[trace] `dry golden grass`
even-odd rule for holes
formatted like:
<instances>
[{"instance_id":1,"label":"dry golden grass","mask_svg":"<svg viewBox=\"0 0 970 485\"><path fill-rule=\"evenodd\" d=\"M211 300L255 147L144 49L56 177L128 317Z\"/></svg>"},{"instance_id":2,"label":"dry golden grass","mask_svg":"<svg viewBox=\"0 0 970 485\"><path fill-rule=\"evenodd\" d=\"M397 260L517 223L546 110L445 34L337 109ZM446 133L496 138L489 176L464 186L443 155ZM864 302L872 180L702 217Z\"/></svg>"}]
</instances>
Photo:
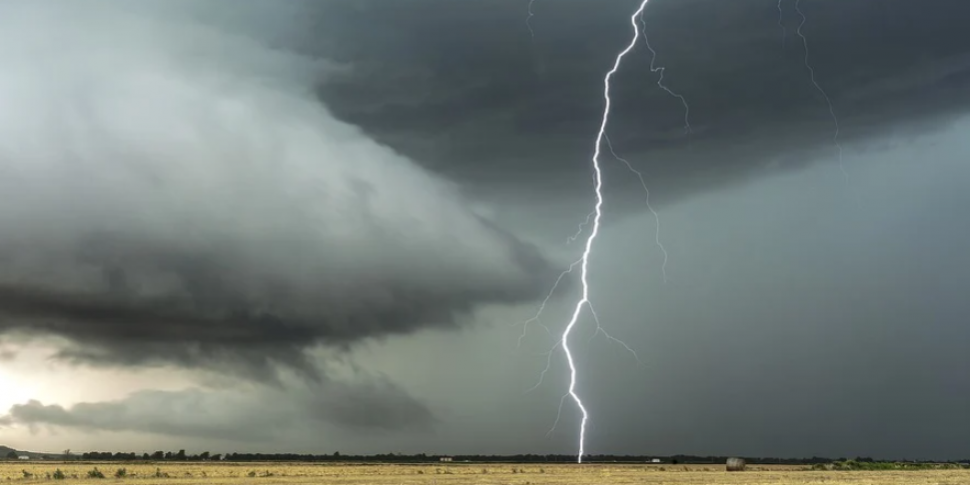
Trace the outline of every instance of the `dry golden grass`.
<instances>
[{"instance_id":1,"label":"dry golden grass","mask_svg":"<svg viewBox=\"0 0 970 485\"><path fill-rule=\"evenodd\" d=\"M388 464L384 465L244 463L183 463L135 464L113 463L1 462L0 467L0 481L12 485L98 484L103 485L286 485L309 484L451 485L470 484L493 485L586 485L645 484L694 485L720 484L753 485L776 484L815 484L838 485L847 484L970 485L970 471L961 470L853 472L811 471L805 467L777 466L753 466L750 471L727 473L723 466L703 465L550 465L528 464L518 465L461 463L434 465ZM108 478L98 479L87 478L87 473L96 466ZM47 479L58 468L68 476L65 480ZM126 468L128 476L122 479L113 478L117 468ZM34 478L24 478L24 471L33 474Z\"/></svg>"}]
</instances>

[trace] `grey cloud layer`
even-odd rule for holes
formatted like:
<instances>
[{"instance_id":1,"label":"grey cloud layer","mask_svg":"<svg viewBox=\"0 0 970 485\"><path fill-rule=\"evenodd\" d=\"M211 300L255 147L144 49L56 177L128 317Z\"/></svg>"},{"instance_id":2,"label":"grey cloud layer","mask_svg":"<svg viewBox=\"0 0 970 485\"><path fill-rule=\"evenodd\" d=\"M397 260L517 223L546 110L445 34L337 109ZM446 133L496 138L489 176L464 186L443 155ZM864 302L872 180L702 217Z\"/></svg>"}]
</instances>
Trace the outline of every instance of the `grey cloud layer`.
<instances>
[{"instance_id":1,"label":"grey cloud layer","mask_svg":"<svg viewBox=\"0 0 970 485\"><path fill-rule=\"evenodd\" d=\"M61 355L77 361L111 364L171 363L206 366L225 362L267 375L275 362L314 372L301 350L317 344L345 346L366 338L406 333L425 326L451 327L479 303L520 301L538 297L554 272L538 250L488 221L463 199L455 187L333 117L310 96L311 86L329 73L330 65L295 53L266 47L260 39L223 32L172 10L112 9L106 4L10 2L0 7L2 79L0 125L0 190L11 202L0 209L0 333L57 334L75 343Z\"/></svg>"},{"instance_id":2,"label":"grey cloud layer","mask_svg":"<svg viewBox=\"0 0 970 485\"><path fill-rule=\"evenodd\" d=\"M419 0L388 5L384 2L356 2L333 17L354 26L369 25L381 35L361 35L355 30L331 30L358 68L345 80L339 75L320 89L337 114L438 170L480 186L484 195L498 187L528 187L550 197L588 189L585 175L602 106L602 76L632 32L628 17L638 2L538 1L533 4L533 40L525 25L526 7L516 0L469 4L440 0ZM776 158L781 167L797 167L829 144L835 131L824 100L812 84L796 28L802 22L791 1L781 1L784 38L775 1L652 0L647 8L646 29L667 85L688 99L693 134L684 135L684 109L680 101L655 86L660 74L650 72L650 54L641 42L613 82L614 107L610 134L617 148L648 174L655 202L661 204L759 175L765 158ZM960 111L970 100L966 85L970 36L960 22L970 14L970 5L951 1L857 0L850 3L829 0L801 2L814 77L831 98L840 121L842 141L877 136L901 124L939 120Z\"/></svg>"}]
</instances>

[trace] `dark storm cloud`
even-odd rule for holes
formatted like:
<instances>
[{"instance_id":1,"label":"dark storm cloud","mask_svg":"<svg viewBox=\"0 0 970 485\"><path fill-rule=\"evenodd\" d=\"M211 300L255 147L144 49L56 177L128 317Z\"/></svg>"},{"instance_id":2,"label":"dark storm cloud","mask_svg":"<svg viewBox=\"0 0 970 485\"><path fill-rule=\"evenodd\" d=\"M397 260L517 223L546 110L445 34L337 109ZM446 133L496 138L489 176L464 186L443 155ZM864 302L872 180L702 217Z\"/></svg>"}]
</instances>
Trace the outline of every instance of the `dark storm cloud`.
<instances>
[{"instance_id":1,"label":"dark storm cloud","mask_svg":"<svg viewBox=\"0 0 970 485\"><path fill-rule=\"evenodd\" d=\"M629 18L638 1L537 0L533 5L533 41L526 26L526 1L456 2L448 0L417 0L395 3L364 1L341 7L330 19L349 27L328 30L356 69L323 85L322 96L339 115L430 166L478 186L526 185L547 195L588 189L588 159L602 107L602 76L631 34ZM682 104L655 85L660 75L649 71L649 53L641 42L614 82L615 106L610 131L615 146L648 174L655 201L661 203L757 175L766 158L776 157L782 167L797 167L812 155L801 150L828 153L834 130L825 101L815 89L803 61L802 42L794 33L801 20L791 0L781 1L784 38L776 0L652 0L646 11L647 32L668 86L688 99L693 134L685 137ZM847 142L884 133L894 125L945 121L970 101L966 80L970 78L970 37L962 22L970 13L970 4L945 0L912 1L906 0L803 0L800 7L807 17L804 29L817 80L831 99L842 126L841 139Z\"/></svg>"},{"instance_id":2,"label":"dark storm cloud","mask_svg":"<svg viewBox=\"0 0 970 485\"><path fill-rule=\"evenodd\" d=\"M15 203L0 204L0 334L12 338L56 335L62 360L105 365L175 364L229 371L261 380L250 390L143 391L116 401L63 406L31 402L0 418L0 426L28 425L230 439L287 451L298 441L315 452L321 437L356 442L363 451L575 452L576 410L566 406L553 439L546 439L565 381L558 353L542 390L523 401L513 382L531 386L546 360L524 373L494 330L389 341L344 357L370 356L423 400L381 379L339 381L308 349L321 345L340 347L429 328L454 328L483 303L516 303L543 297L556 273L538 250L489 220L460 193L465 191L513 205L523 230L558 239L543 212L560 211L579 222L589 208L560 207L561 197L588 204L591 142L602 107L601 77L628 38L636 0L535 0L530 38L524 0L187 1L138 2L136 20L105 16L107 1L26 20L8 14L11 5L82 5L78 2L2 2L0 26L0 192ZM953 0L802 0L812 64L839 117L850 182L829 165L779 176L773 169L834 161L832 120L806 69L792 0L781 1L784 38L775 0L651 0L646 29L669 86L688 98L693 133L685 137L681 102L659 89L642 44L616 77L611 138L618 151L646 172L653 202L667 205L661 239L669 252L668 284L661 283L652 220L616 221L603 232L591 267L592 297L603 326L638 350L645 365L637 368L622 349L584 340L595 328L587 319L576 329L580 388L592 416L587 450L596 453L695 453L966 458L970 392L961 384L966 367L968 260L965 124L923 144L911 136L945 126L967 108L970 4ZM554 335L571 308L553 303L544 321ZM389 430L423 430L447 418L434 440L410 433L393 442ZM295 368L315 382L288 383L279 365ZM480 318L506 324L517 309L505 308ZM338 438L320 432L332 424L353 429ZM623 205L608 192L608 217ZM744 188L731 184L773 174Z\"/></svg>"},{"instance_id":3,"label":"dark storm cloud","mask_svg":"<svg viewBox=\"0 0 970 485\"><path fill-rule=\"evenodd\" d=\"M668 285L658 273L659 253L644 246L643 220L630 220L603 234L592 295L600 322L640 352L645 365L634 369L620 351L602 344L580 363L584 374L581 387L596 426L590 433L590 449L614 452L748 454L760 456L872 456L889 459L964 459L970 455L968 442L970 390L963 379L970 360L964 345L970 337L968 289L970 285L970 226L966 220L969 145L965 136L970 123L966 117L944 131L899 141L846 159L852 178L845 184L833 163L767 178L743 187L692 199L665 211L665 243L670 257ZM589 322L577 334L593 333ZM576 430L568 428L560 434L564 439Z\"/></svg>"},{"instance_id":4,"label":"dark storm cloud","mask_svg":"<svg viewBox=\"0 0 970 485\"><path fill-rule=\"evenodd\" d=\"M231 3L229 16L218 16L223 10L194 3L149 2L136 4L56 2L5 2L0 9L0 105L0 190L7 202L0 207L0 334L67 337L60 356L77 362L134 365L169 363L190 366L223 366L261 378L272 376L275 363L293 367L318 378L303 351L318 344L344 348L361 340L407 333L426 327L453 328L480 304L518 302L539 297L556 273L537 248L489 221L451 184L331 116L312 94L314 86L342 68L304 53L306 39L293 32L299 3L277 10L276 3Z\"/></svg>"},{"instance_id":5,"label":"dark storm cloud","mask_svg":"<svg viewBox=\"0 0 970 485\"><path fill-rule=\"evenodd\" d=\"M105 402L86 402L67 407L55 404L47 405L35 400L14 406L0 420L0 425L43 425L92 431L127 431L171 436L238 441L286 439L287 435L320 432L320 425L330 425L357 432L370 430L397 431L403 430L420 431L434 424L434 417L426 406L386 380L371 379L353 384L330 382L321 387L260 388L244 390L208 390L192 389L180 391L145 390L136 392L123 399Z\"/></svg>"},{"instance_id":6,"label":"dark storm cloud","mask_svg":"<svg viewBox=\"0 0 970 485\"><path fill-rule=\"evenodd\" d=\"M73 342L57 355L78 363L141 365L164 363L208 367L221 365L255 377L271 378L273 364L288 365L317 378L311 361L301 350L319 344L342 348L366 338L404 334L423 327L450 328L472 311L476 302L510 302L540 295L542 275L529 284L491 287L491 283L470 281L467 287L438 288L432 279L424 289L403 281L383 281L369 274L364 285L353 281L354 275L345 276L348 290L332 287L333 281L295 281L284 275L269 275L242 271L246 258L228 252L233 242L225 242L221 253L168 255L162 251L110 261L124 252L105 250L105 259L91 259L79 255L64 264L91 267L96 275L87 289L62 289L56 279L35 285L6 283L0 286L0 331L59 335ZM513 261L526 271L553 276L540 256L532 249L510 240ZM140 295L136 289L158 277L176 281L177 287L160 295ZM146 241L136 246L140 251L154 244ZM267 255L282 249L266 247ZM334 294L346 295L336 300Z\"/></svg>"}]
</instances>

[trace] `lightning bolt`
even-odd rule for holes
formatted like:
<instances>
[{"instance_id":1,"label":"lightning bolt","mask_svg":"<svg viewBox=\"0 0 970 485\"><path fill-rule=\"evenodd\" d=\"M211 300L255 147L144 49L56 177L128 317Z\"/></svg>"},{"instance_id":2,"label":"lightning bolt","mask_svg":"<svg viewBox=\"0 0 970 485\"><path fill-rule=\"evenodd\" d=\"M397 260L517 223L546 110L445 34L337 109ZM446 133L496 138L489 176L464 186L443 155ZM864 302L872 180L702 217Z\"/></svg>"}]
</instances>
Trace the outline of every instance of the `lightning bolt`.
<instances>
[{"instance_id":1,"label":"lightning bolt","mask_svg":"<svg viewBox=\"0 0 970 485\"><path fill-rule=\"evenodd\" d=\"M679 99L684 108L684 119L685 135L693 132L689 121L690 113L690 107L685 97L674 91L664 84L665 67L656 65L657 54L650 44L646 31L646 23L643 7L635 16L639 18L644 43L651 55L649 68L652 73L658 73L657 86L673 97ZM635 169L629 161L617 155L610 139L604 133L604 138L613 157L625 165L627 169L637 176L645 193L645 204L654 217L655 221L655 242L661 251L664 258L661 268L664 284L668 282L666 268L669 256L660 239L660 216L653 208L650 202L650 192L642 172Z\"/></svg>"},{"instance_id":2,"label":"lightning bolt","mask_svg":"<svg viewBox=\"0 0 970 485\"><path fill-rule=\"evenodd\" d=\"M529 0L527 8L527 16L525 21L526 25L531 37L534 41L535 37L535 33L531 23L531 21L534 16L533 7L535 0Z\"/></svg>"},{"instance_id":3,"label":"lightning bolt","mask_svg":"<svg viewBox=\"0 0 970 485\"><path fill-rule=\"evenodd\" d=\"M567 245L573 243L579 238L582 233L585 226L588 225L591 219L594 215L594 212L590 212L587 216L584 222L583 222L578 225L577 232L566 239Z\"/></svg>"},{"instance_id":4,"label":"lightning bolt","mask_svg":"<svg viewBox=\"0 0 970 485\"><path fill-rule=\"evenodd\" d=\"M618 71L625 56L633 50L640 35L639 25L637 20L650 0L643 0L636 11L631 15L630 20L634 33L628 45L617 54L613 66L604 76L603 85L604 109L599 129L595 138L594 153L591 160L594 174L595 203L591 227L580 262L580 278L582 289L582 296L576 303L573 313L562 334L560 344L566 357L570 373L567 395L572 399L582 415L578 447L577 462L581 464L585 451L585 437L589 414L582 400L576 391L577 377L577 370L569 344L569 338L578 321L583 309L590 306L588 274L589 258L595 241L599 233L604 199L602 193L603 178L599 160L611 110L610 81Z\"/></svg>"},{"instance_id":5,"label":"lightning bolt","mask_svg":"<svg viewBox=\"0 0 970 485\"><path fill-rule=\"evenodd\" d=\"M654 217L655 221L655 242L663 254L663 262L661 268L664 283L667 284L667 275L666 268L668 261L668 254L661 241L660 236L660 229L661 224L659 214L653 208L650 202L650 192L645 181L643 173L635 169L629 161L617 155L611 142L608 136L603 136L613 157L625 165L629 171L635 174L638 178L646 195L645 203L648 209Z\"/></svg>"},{"instance_id":6,"label":"lightning bolt","mask_svg":"<svg viewBox=\"0 0 970 485\"><path fill-rule=\"evenodd\" d=\"M642 173L638 171L625 159L617 155L606 132L611 110L610 81L619 70L623 60L634 48L641 33L640 25L646 30L644 12L649 0L643 0L630 18L633 35L628 45L616 55L612 68L605 75L603 81L604 108L599 129L595 138L594 153L591 162L593 170L595 200L594 209L579 226L577 233L567 239L567 243L575 241L582 234L584 226L591 224L591 230L586 240L582 256L560 275L549 294L543 301L536 316L525 322L525 326L532 322L540 323L540 316L562 279L573 271L578 264L580 268L581 297L576 303L571 317L562 333L560 340L546 353L547 365L540 375L539 381L530 391L538 387L551 366L552 355L558 347L562 347L569 369L569 383L567 393L562 396L556 418L550 433L554 430L560 419L563 406L567 397L571 398L582 415L579 430L577 462L581 464L585 451L585 440L589 414L577 390L577 367L568 341L584 309L589 310L597 325L593 338L601 332L609 339L621 344L639 360L634 350L605 332L590 301L588 276L589 260L596 239L599 233L604 199L602 191L603 180L600 158L604 141L614 157L637 175L647 195L647 204L657 223L657 244L664 253L664 282L667 278L666 273L667 254L659 238L660 221L658 215L649 204L649 192ZM804 52L804 64L809 73L812 84L825 100L835 127L833 141L837 149L840 169L848 181L848 176L843 163L843 149L839 141L840 125L830 98L816 79L814 69L809 61L808 41L802 30L808 19L800 9L800 0L795 0L794 9L802 20L795 32L802 41ZM663 84L664 67L656 66L656 53L644 32L645 44L651 55L650 71L660 75L657 84L660 88L681 101L685 109L685 133L692 132L689 122L689 105L684 97ZM778 0L777 6L779 13L778 24L782 31L782 42L786 40L787 30L783 22L782 0ZM534 16L532 9L534 0L529 0L526 24L533 39L535 35L530 21ZM525 335L524 329L519 344Z\"/></svg>"},{"instance_id":7,"label":"lightning bolt","mask_svg":"<svg viewBox=\"0 0 970 485\"><path fill-rule=\"evenodd\" d=\"M787 35L787 29L784 24L784 14L782 4L782 0L778 0L777 6L778 14L778 19L777 23L781 30L782 34L782 45L784 51Z\"/></svg>"},{"instance_id":8,"label":"lightning bolt","mask_svg":"<svg viewBox=\"0 0 970 485\"><path fill-rule=\"evenodd\" d=\"M796 30L796 34L801 38L804 51L804 64L810 75L810 79L815 88L823 97L827 105L829 113L835 126L833 141L837 149L839 165L841 171L847 184L849 180L849 176L845 169L843 159L843 149L839 140L840 130L840 125L830 98L822 88L815 78L815 73L814 69L809 62L809 50L807 37L802 32L802 28L807 23L807 18L800 8L800 0L795 0L794 5L795 12L800 16L801 21Z\"/></svg>"},{"instance_id":9,"label":"lightning bolt","mask_svg":"<svg viewBox=\"0 0 970 485\"><path fill-rule=\"evenodd\" d=\"M541 322L541 316L545 309L549 301L554 294L564 277L571 273L582 260L578 260L569 265L568 269L561 273L555 282L547 295L541 303L535 315L522 323L523 327L523 331L518 339L517 348L521 348L521 344L527 333L528 327L531 323L535 323L541 326L547 333L552 334L551 330ZM546 368L542 373L542 377L549 370L548 364ZM541 377L540 382L534 386L531 390L541 385ZM549 351L551 353L555 348Z\"/></svg>"},{"instance_id":10,"label":"lightning bolt","mask_svg":"<svg viewBox=\"0 0 970 485\"><path fill-rule=\"evenodd\" d=\"M632 354L637 363L642 365L642 361L640 361L639 357L635 350L622 341L614 337L605 330L601 325L600 320L596 311L592 304L587 305L596 325L596 330L590 338L590 342L599 334L604 335L607 339L616 343Z\"/></svg>"},{"instance_id":11,"label":"lightning bolt","mask_svg":"<svg viewBox=\"0 0 970 485\"><path fill-rule=\"evenodd\" d=\"M639 14L639 19L643 29L642 29L645 45L651 54L650 71L654 73L659 73L659 78L656 85L672 96L680 100L685 110L684 118L685 130L685 134L693 133L689 121L689 117L690 109L685 97L675 92L663 83L665 70L665 67L661 66L657 67L656 62L657 54L650 44L648 36L646 34L646 22L644 17L642 9ZM626 166L630 167L629 162Z\"/></svg>"}]
</instances>

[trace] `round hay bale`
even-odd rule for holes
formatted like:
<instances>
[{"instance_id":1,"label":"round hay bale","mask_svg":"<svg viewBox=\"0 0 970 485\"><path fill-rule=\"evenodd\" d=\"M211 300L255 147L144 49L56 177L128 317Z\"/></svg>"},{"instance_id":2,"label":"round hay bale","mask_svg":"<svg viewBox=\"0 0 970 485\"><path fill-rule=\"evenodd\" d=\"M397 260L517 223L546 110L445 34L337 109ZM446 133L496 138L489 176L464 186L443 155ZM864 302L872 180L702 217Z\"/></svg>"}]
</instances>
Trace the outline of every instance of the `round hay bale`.
<instances>
[{"instance_id":1,"label":"round hay bale","mask_svg":"<svg viewBox=\"0 0 970 485\"><path fill-rule=\"evenodd\" d=\"M733 471L744 471L746 464L744 459L735 457L727 458L726 465L726 470L730 472Z\"/></svg>"}]
</instances>

